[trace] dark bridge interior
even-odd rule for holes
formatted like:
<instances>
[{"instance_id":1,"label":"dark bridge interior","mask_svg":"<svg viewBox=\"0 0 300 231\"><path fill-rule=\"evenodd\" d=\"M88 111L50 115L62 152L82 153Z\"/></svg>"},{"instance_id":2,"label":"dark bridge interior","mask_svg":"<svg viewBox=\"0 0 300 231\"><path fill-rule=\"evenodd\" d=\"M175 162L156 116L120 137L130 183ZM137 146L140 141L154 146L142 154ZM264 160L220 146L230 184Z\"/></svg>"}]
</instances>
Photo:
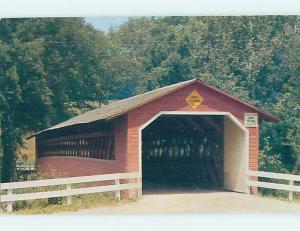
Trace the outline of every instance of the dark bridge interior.
<instances>
[{"instance_id":1,"label":"dark bridge interior","mask_svg":"<svg viewBox=\"0 0 300 231\"><path fill-rule=\"evenodd\" d=\"M166 189L202 189L221 188L223 185L223 136L224 132L223 125L223 116L196 115L163 115L158 118L143 130L142 135L142 163L143 185L143 191L162 188Z\"/></svg>"}]
</instances>

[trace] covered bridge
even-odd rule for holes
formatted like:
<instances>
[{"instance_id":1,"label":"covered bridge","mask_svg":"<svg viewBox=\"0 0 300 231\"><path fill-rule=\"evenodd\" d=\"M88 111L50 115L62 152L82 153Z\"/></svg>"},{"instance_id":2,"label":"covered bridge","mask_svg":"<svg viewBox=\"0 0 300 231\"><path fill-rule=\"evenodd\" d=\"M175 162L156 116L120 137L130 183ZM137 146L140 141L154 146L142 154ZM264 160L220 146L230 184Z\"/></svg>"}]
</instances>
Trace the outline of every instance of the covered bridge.
<instances>
[{"instance_id":1,"label":"covered bridge","mask_svg":"<svg viewBox=\"0 0 300 231\"><path fill-rule=\"evenodd\" d=\"M259 120L276 121L276 117L239 99L196 79L187 81L157 89L137 96L114 102L70 119L36 134L37 160L42 172L55 176L77 176L129 172L142 172L143 190L147 189L148 182L158 185L166 184L184 187L195 186L205 188L217 187L233 191L245 192L246 170L258 170L259 126Z\"/></svg>"}]
</instances>

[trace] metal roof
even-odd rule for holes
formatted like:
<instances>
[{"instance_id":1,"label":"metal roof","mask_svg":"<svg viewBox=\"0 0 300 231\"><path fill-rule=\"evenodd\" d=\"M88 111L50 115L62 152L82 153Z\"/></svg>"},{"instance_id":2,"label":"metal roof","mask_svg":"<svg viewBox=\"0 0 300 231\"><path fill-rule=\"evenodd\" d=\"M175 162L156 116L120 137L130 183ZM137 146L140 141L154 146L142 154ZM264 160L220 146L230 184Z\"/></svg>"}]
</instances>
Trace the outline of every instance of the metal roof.
<instances>
[{"instance_id":1,"label":"metal roof","mask_svg":"<svg viewBox=\"0 0 300 231\"><path fill-rule=\"evenodd\" d=\"M33 136L37 135L46 131L57 129L78 124L88 123L93 122L99 120L106 120L114 118L120 115L124 114L133 109L143 105L156 99L166 95L179 89L196 82L222 94L251 108L263 116L264 119L274 121L279 119L275 116L270 114L241 100L227 93L209 85L197 79L193 79L186 81L164 87L160 88L138 95L128 98L110 103L111 104L103 105L96 109L74 117L68 120L49 128L34 134Z\"/></svg>"}]
</instances>

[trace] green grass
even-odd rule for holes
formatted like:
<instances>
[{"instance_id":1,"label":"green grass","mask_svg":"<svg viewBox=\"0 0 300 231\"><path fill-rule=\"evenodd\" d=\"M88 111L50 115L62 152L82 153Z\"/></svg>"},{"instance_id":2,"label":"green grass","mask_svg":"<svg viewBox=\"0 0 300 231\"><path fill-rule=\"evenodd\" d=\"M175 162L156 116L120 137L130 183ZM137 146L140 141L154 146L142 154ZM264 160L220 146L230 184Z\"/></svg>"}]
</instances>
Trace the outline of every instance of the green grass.
<instances>
[{"instance_id":1,"label":"green grass","mask_svg":"<svg viewBox=\"0 0 300 231\"><path fill-rule=\"evenodd\" d=\"M273 199L283 201L294 203L300 203L300 193L296 192L294 192L293 196L293 200L291 201L288 200L288 192L279 190L273 190L273 192L276 191L276 193L272 194L273 193L268 193L262 194L264 193L259 193L258 195L265 198ZM270 189L269 191L271 191Z\"/></svg>"},{"instance_id":2,"label":"green grass","mask_svg":"<svg viewBox=\"0 0 300 231\"><path fill-rule=\"evenodd\" d=\"M97 194L92 194L77 196L72 196L72 205L67 205L65 197L61 202L61 204L50 204L47 199L36 200L15 202L13 205L13 214L20 215L41 214L45 214L60 213L80 210L81 209L94 208L102 206L118 206L122 205L126 203L135 202L137 199L123 199L119 200L115 199L113 193L95 193Z\"/></svg>"}]
</instances>

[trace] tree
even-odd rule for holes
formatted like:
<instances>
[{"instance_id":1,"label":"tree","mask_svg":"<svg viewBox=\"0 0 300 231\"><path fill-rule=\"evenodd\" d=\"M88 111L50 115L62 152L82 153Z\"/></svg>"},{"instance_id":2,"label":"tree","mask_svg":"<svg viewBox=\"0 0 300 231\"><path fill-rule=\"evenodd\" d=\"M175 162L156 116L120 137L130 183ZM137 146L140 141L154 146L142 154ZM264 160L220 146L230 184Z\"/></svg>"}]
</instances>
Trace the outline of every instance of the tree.
<instances>
[{"instance_id":1,"label":"tree","mask_svg":"<svg viewBox=\"0 0 300 231\"><path fill-rule=\"evenodd\" d=\"M2 127L2 138L5 166L3 180L7 181L15 179L14 163L16 146L21 143L21 137L30 132L43 129L110 100L124 98L160 87L193 78L199 78L238 97L279 116L280 123L262 123L260 127L261 137L260 148L261 168L266 170L273 168L277 171L300 173L300 136L299 81L300 69L299 62L300 40L299 33L300 19L295 16L260 16L258 17L149 17L131 18L119 28L111 30L106 34L94 29L81 18L0 19L0 107Z\"/></svg>"},{"instance_id":2,"label":"tree","mask_svg":"<svg viewBox=\"0 0 300 231\"><path fill-rule=\"evenodd\" d=\"M15 158L17 145L21 143L22 137L27 133L45 128L75 115L77 111L73 107L83 110L90 106L85 102L92 101L103 102L104 98L103 79L103 71L101 63L104 58L108 56L106 47L107 43L105 35L88 25L80 18L46 18L42 19L1 19L0 24L0 79L1 107L3 111L2 122L2 137L4 166L2 176L2 181L10 181L15 180Z\"/></svg>"},{"instance_id":3,"label":"tree","mask_svg":"<svg viewBox=\"0 0 300 231\"><path fill-rule=\"evenodd\" d=\"M258 17L167 17L133 18L119 28L110 32L110 37L114 37L118 42L120 46L142 71L137 79L136 91L140 93L173 83L196 77L205 81L253 104L279 116L281 122L275 123L261 123L261 137L260 150L264 159L260 163L266 163L270 158L277 157L279 165L276 171L291 172L298 172L300 163L299 134L299 86L299 44L299 18L294 16L260 16ZM270 165L260 165L263 168Z\"/></svg>"}]
</instances>

